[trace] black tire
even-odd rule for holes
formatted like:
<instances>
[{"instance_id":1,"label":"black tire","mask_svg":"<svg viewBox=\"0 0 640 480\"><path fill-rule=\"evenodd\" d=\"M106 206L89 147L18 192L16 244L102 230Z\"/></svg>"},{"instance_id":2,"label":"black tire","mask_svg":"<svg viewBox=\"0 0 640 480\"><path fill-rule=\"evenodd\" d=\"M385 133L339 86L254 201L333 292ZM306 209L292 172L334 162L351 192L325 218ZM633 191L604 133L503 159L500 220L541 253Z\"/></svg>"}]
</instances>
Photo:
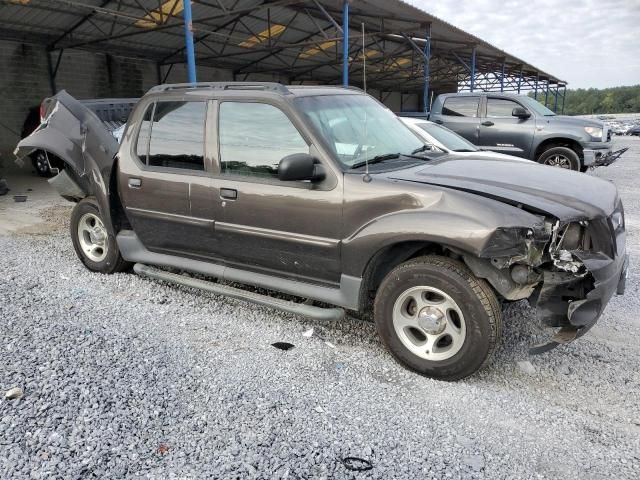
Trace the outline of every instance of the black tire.
<instances>
[{"instance_id":1,"label":"black tire","mask_svg":"<svg viewBox=\"0 0 640 480\"><path fill-rule=\"evenodd\" d=\"M476 278L463 263L446 257L436 256L426 256L410 260L393 269L383 280L376 295L374 310L374 318L380 338L398 362L412 370L425 376L441 380L454 381L470 376L481 368L488 362L496 347L502 333L502 314L500 305L493 291L484 280ZM412 352L402 341L395 330L393 318L395 304L407 290L419 286L427 286L435 288L445 293L453 299L462 312L466 329L465 337L459 350L450 358L434 361L423 358Z\"/></svg>"},{"instance_id":2,"label":"black tire","mask_svg":"<svg viewBox=\"0 0 640 480\"><path fill-rule=\"evenodd\" d=\"M567 163L569 169L576 171L580 171L582 166L581 161L577 153L572 149L565 147L556 146L547 149L538 157L537 162L543 164L561 168L568 168L555 164L557 160Z\"/></svg>"},{"instance_id":3,"label":"black tire","mask_svg":"<svg viewBox=\"0 0 640 480\"><path fill-rule=\"evenodd\" d=\"M112 235L104 234L102 254L104 258L92 259L83 247L83 241L80 237L79 228L80 222L87 218L93 218L97 217L103 223L102 216L95 198L88 197L80 201L74 208L71 215L70 232L74 248L78 257L87 268L92 271L106 274L110 274L123 271L131 268L131 264L122 259L115 239Z\"/></svg>"},{"instance_id":4,"label":"black tire","mask_svg":"<svg viewBox=\"0 0 640 480\"><path fill-rule=\"evenodd\" d=\"M34 169L37 175L45 178L49 178L53 176L47 156L47 153L43 150L37 150L30 155L32 163Z\"/></svg>"}]
</instances>

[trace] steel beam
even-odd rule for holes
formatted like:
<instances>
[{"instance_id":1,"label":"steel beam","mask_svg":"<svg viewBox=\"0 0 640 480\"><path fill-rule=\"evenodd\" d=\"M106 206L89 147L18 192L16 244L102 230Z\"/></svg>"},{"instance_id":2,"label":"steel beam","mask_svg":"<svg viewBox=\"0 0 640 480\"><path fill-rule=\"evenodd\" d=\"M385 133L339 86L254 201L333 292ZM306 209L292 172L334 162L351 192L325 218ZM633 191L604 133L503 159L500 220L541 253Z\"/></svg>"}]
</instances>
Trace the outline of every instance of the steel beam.
<instances>
[{"instance_id":1,"label":"steel beam","mask_svg":"<svg viewBox=\"0 0 640 480\"><path fill-rule=\"evenodd\" d=\"M183 0L183 4L184 8L183 13L184 22L185 40L187 59L187 75L189 83L197 83L196 75L195 52L193 34L192 12L191 5L191 0Z\"/></svg>"},{"instance_id":2,"label":"steel beam","mask_svg":"<svg viewBox=\"0 0 640 480\"><path fill-rule=\"evenodd\" d=\"M504 59L502 63L501 75L500 80L500 91L503 92L504 92L504 83L505 71L505 67L506 59Z\"/></svg>"},{"instance_id":3,"label":"steel beam","mask_svg":"<svg viewBox=\"0 0 640 480\"><path fill-rule=\"evenodd\" d=\"M554 99L554 113L557 113L558 103L559 85L560 84L556 84Z\"/></svg>"},{"instance_id":4,"label":"steel beam","mask_svg":"<svg viewBox=\"0 0 640 480\"><path fill-rule=\"evenodd\" d=\"M342 77L342 82L345 87L349 85L349 0L343 0L343 54Z\"/></svg>"},{"instance_id":5,"label":"steel beam","mask_svg":"<svg viewBox=\"0 0 640 480\"><path fill-rule=\"evenodd\" d=\"M537 100L538 87L539 77L539 73L537 73L536 76L535 84L534 95L534 99Z\"/></svg>"}]
</instances>

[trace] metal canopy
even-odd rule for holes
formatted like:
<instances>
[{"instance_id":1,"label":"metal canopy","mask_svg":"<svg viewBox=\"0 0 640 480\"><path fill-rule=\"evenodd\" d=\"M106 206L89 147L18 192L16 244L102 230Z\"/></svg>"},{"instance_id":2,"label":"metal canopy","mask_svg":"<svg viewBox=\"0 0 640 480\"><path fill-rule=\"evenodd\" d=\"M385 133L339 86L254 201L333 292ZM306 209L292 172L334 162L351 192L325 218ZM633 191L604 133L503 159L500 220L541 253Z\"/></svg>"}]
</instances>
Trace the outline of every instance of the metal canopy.
<instances>
[{"instance_id":1,"label":"metal canopy","mask_svg":"<svg viewBox=\"0 0 640 480\"><path fill-rule=\"evenodd\" d=\"M395 91L423 94L425 107L430 88L440 91L460 90L511 91L531 90L550 91L555 95L567 83L401 0L351 0L348 4L342 0L191 0L196 64L232 70L238 80L250 80L261 74L277 74L291 83L317 83L338 84L343 81L343 54L348 51L348 68L346 75L352 85L361 85L363 64L366 60L367 86L380 91ZM161 66L186 62L183 0L3 0L0 4L0 38L46 45L50 53L76 48L155 61Z\"/></svg>"}]
</instances>

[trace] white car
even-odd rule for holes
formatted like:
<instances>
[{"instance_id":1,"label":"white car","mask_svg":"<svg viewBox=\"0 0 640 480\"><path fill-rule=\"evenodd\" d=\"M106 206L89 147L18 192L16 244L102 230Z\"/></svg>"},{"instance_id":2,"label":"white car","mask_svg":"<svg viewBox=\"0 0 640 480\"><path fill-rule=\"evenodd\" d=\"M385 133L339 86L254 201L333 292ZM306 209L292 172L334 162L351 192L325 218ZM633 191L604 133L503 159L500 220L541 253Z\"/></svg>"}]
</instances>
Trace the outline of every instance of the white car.
<instances>
[{"instance_id":1,"label":"white car","mask_svg":"<svg viewBox=\"0 0 640 480\"><path fill-rule=\"evenodd\" d=\"M479 149L470 142L456 133L445 127L421 118L409 117L399 117L401 121L425 141L431 147L446 153L452 153L463 156L472 156L475 158L502 158L521 161L525 162L530 161L513 156L495 152L483 151Z\"/></svg>"}]
</instances>

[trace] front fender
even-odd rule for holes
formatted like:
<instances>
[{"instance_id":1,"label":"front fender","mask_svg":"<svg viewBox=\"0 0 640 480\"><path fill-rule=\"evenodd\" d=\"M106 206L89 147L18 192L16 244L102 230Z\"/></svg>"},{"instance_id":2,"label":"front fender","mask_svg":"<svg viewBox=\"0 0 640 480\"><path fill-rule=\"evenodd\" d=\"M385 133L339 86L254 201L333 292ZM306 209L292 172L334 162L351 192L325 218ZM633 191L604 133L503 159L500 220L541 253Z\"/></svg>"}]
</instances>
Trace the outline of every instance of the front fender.
<instances>
[{"instance_id":1,"label":"front fender","mask_svg":"<svg viewBox=\"0 0 640 480\"><path fill-rule=\"evenodd\" d=\"M498 256L502 253L509 255L515 254L514 247L525 247L523 236L508 234L514 231L522 231L524 236L529 229L539 231L544 228L544 218L505 204L464 192L443 190L439 200L420 208L389 213L373 219L343 241L343 261L346 274L361 277L369 260L377 253L387 247L404 242L422 242L440 245L478 257Z\"/></svg>"}]
</instances>

